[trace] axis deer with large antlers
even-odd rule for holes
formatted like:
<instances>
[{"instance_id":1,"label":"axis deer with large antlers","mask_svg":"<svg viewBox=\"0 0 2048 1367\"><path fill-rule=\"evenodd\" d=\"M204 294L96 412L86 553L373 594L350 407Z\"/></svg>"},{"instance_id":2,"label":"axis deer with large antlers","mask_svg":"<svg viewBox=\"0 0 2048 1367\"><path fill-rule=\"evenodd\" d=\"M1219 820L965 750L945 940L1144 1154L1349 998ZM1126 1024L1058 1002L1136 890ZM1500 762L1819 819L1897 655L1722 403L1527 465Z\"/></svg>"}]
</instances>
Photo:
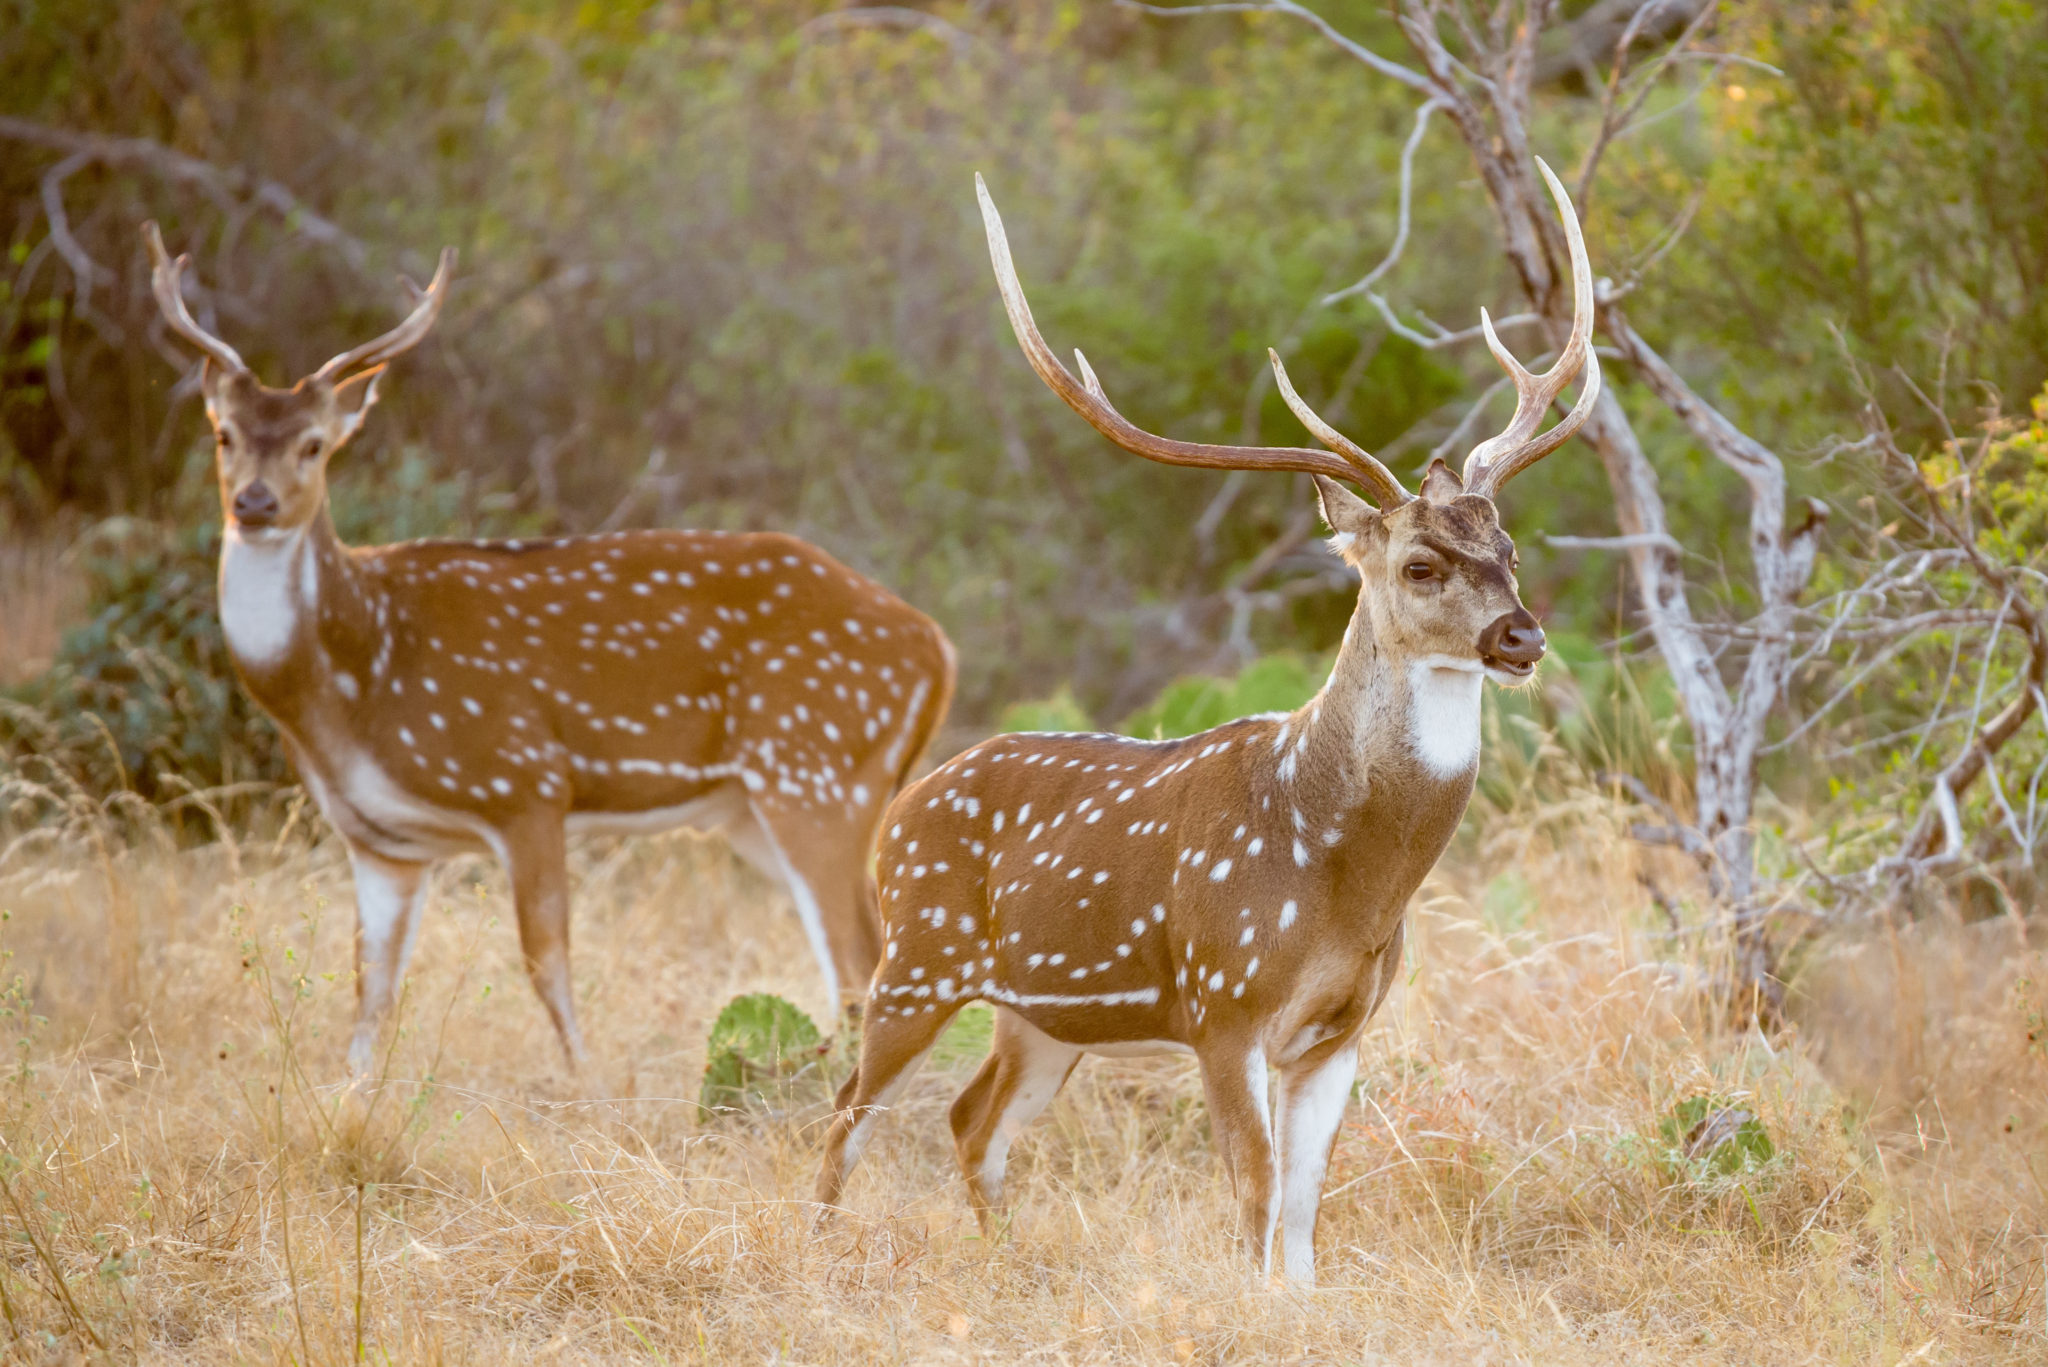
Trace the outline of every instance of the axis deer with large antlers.
<instances>
[{"instance_id":1,"label":"axis deer with large antlers","mask_svg":"<svg viewBox=\"0 0 2048 1367\"><path fill-rule=\"evenodd\" d=\"M395 998L415 938L431 863L456 851L487 850L507 866L527 970L573 1066L585 1058L570 983L566 833L723 827L739 853L788 888L833 1004L873 972L879 939L869 861L879 815L943 718L955 679L952 648L933 621L811 545L784 535L658 531L522 541L425 541L359 549L340 544L327 511L327 463L362 426L388 362L426 336L446 298L452 251L403 323L384 336L338 355L287 391L263 386L233 348L195 323L181 295L185 258L170 260L154 223L145 226L156 296L167 324L205 354L201 389L216 438L225 527L218 582L223 628L240 681L276 722L297 769L350 852L357 895L358 1012L348 1054L353 1072L368 1072L380 1022Z\"/></svg>"},{"instance_id":2,"label":"axis deer with large antlers","mask_svg":"<svg viewBox=\"0 0 2048 1367\"><path fill-rule=\"evenodd\" d=\"M1482 312L1487 341L1519 392L1509 428L1471 451L1461 476L1437 460L1411 495L1389 470L1310 411L1270 352L1280 393L1308 429L1334 452L1201 445L1151 435L1120 416L1078 351L1079 380L1062 366L1035 328L994 203L976 178L992 259L1017 342L1040 377L1093 427L1130 452L1170 464L1312 473L1338 550L1363 580L1356 608L1325 687L1298 711L1239 720L1189 738L1150 743L1112 735L1002 735L966 751L897 796L879 850L884 947L869 993L859 1065L841 1092L815 1195L830 1208L876 1123L953 1015L969 1001L992 1003L997 1017L991 1053L950 1110L958 1160L982 1222L999 1201L1008 1151L1016 1134L1052 1100L1083 1053L1191 1052L1198 1058L1214 1132L1239 1199L1240 1235L1257 1267L1270 1271L1276 1225L1284 1228L1284 1272L1313 1281L1313 1237L1330 1149L1356 1073L1359 1036L1399 973L1406 903L1446 846L1468 803L1478 765L1482 679L1512 687L1528 682L1544 652L1544 635L1517 595L1514 545L1499 523L1494 499L1506 481L1561 444L1586 420L1599 390L1590 266L1567 192L1544 166L1569 242L1577 312L1568 343L1548 374L1533 376L1502 347ZM1545 411L1582 371L1581 395L1567 417L1539 436ZM1340 479L1364 486L1377 508L1343 489Z\"/></svg>"}]
</instances>

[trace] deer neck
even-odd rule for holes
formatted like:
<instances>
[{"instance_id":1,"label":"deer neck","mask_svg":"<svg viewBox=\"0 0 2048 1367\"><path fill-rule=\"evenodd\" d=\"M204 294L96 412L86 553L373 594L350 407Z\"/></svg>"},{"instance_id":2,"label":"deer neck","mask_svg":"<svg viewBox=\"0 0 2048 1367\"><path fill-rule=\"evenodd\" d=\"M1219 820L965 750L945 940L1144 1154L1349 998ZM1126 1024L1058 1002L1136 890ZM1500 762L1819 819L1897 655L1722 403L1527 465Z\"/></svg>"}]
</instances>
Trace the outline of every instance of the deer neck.
<instances>
[{"instance_id":1,"label":"deer neck","mask_svg":"<svg viewBox=\"0 0 2048 1367\"><path fill-rule=\"evenodd\" d=\"M218 579L221 620L231 657L252 694L274 717L293 728L315 702L331 694L353 700L361 684L345 663L366 648L375 625L359 566L336 535L326 508L302 528L248 533L230 524L224 531Z\"/></svg>"},{"instance_id":2,"label":"deer neck","mask_svg":"<svg viewBox=\"0 0 2048 1367\"><path fill-rule=\"evenodd\" d=\"M1300 787L1324 796L1340 815L1385 801L1438 805L1449 801L1461 814L1475 777L1479 752L1482 673L1475 663L1434 656L1419 657L1389 648L1376 627L1371 605L1363 591L1324 689L1297 713L1289 729L1298 738L1292 773Z\"/></svg>"}]
</instances>

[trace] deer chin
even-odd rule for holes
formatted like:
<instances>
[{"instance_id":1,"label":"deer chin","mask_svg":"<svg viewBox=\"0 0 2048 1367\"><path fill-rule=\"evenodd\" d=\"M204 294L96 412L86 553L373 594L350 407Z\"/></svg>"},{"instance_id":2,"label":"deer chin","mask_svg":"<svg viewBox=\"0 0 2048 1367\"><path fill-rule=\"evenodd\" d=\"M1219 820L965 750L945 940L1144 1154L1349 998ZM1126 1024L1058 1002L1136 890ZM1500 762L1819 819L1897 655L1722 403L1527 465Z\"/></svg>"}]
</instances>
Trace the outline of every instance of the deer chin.
<instances>
[{"instance_id":1,"label":"deer chin","mask_svg":"<svg viewBox=\"0 0 2048 1367\"><path fill-rule=\"evenodd\" d=\"M1517 662L1488 656L1482 663L1487 677L1503 688L1516 689L1527 685L1535 676L1537 662Z\"/></svg>"}]
</instances>

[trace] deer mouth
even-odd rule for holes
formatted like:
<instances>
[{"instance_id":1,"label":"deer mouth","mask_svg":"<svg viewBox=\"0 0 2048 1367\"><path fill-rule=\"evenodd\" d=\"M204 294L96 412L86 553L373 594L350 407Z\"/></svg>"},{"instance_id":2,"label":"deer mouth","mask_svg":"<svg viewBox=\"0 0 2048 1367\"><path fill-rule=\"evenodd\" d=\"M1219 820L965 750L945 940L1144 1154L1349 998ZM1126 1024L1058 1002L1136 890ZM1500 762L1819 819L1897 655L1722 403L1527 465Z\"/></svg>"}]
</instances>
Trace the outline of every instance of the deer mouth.
<instances>
[{"instance_id":1,"label":"deer mouth","mask_svg":"<svg viewBox=\"0 0 2048 1367\"><path fill-rule=\"evenodd\" d=\"M1493 654L1482 655L1482 664L1487 673L1498 683L1508 686L1516 686L1533 678L1539 659L1519 660Z\"/></svg>"}]
</instances>

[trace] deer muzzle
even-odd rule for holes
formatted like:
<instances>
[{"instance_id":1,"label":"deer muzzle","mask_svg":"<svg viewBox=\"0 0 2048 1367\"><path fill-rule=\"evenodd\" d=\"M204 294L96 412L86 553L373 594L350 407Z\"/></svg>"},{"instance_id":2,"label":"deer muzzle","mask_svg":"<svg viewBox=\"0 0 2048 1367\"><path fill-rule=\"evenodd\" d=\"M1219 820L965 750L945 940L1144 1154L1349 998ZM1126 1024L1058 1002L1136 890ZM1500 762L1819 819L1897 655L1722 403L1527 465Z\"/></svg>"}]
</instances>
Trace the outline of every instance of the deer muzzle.
<instances>
[{"instance_id":1,"label":"deer muzzle","mask_svg":"<svg viewBox=\"0 0 2048 1367\"><path fill-rule=\"evenodd\" d=\"M245 486L232 499L232 511L237 524L251 528L266 528L274 524L280 510L280 505L277 496L262 480L256 480Z\"/></svg>"},{"instance_id":2,"label":"deer muzzle","mask_svg":"<svg viewBox=\"0 0 2048 1367\"><path fill-rule=\"evenodd\" d=\"M1479 650L1485 665L1517 676L1527 676L1545 655L1546 638L1535 618L1524 608L1518 608L1497 618L1481 633Z\"/></svg>"}]
</instances>

